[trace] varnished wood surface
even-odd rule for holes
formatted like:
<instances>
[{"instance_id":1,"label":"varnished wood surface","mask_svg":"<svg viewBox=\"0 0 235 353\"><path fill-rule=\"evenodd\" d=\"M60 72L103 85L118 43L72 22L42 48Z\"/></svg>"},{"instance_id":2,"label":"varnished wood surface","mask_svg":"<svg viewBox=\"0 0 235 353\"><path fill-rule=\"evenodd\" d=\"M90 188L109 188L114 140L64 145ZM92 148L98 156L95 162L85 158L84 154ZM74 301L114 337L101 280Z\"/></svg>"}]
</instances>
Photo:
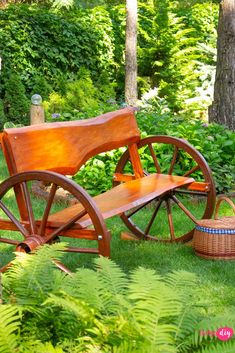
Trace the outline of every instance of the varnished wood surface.
<instances>
[{"instance_id":1,"label":"varnished wood surface","mask_svg":"<svg viewBox=\"0 0 235 353\"><path fill-rule=\"evenodd\" d=\"M49 123L19 128L5 129L4 134L3 141L8 149L8 166L11 173L33 170L46 170L55 171L63 174L74 175L85 162L91 157L99 153L134 143L138 142L140 138L139 130L135 118L133 108L125 108L114 112L107 113L95 118L90 119L66 122L59 122Z\"/></svg>"},{"instance_id":2,"label":"varnished wood surface","mask_svg":"<svg viewBox=\"0 0 235 353\"><path fill-rule=\"evenodd\" d=\"M192 178L159 174L152 174L148 176L121 184L110 190L93 198L104 218L105 219L120 214L151 200L158 196L162 195L168 191L191 183L195 180ZM82 210L81 204L77 204L51 215L48 220L48 225L51 227L56 227L72 218ZM91 224L90 220L87 215L76 223L77 228L86 227Z\"/></svg>"}]
</instances>

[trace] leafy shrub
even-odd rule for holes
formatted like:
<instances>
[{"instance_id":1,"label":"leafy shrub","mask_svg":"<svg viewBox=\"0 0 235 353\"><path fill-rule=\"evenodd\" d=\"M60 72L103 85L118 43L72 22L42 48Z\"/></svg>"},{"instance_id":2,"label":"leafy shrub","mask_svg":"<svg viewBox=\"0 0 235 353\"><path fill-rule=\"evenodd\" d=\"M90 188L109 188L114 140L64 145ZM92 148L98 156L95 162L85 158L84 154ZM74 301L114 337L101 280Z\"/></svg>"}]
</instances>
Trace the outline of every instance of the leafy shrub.
<instances>
[{"instance_id":1,"label":"leafy shrub","mask_svg":"<svg viewBox=\"0 0 235 353\"><path fill-rule=\"evenodd\" d=\"M151 269L139 268L127 275L111 260L104 258L99 258L94 261L95 265L95 270L82 268L69 276L54 269L54 259L61 259L64 244L55 244L51 246L45 245L32 256L28 254L22 254L15 260L11 269L3 275L3 283L4 305L0 306L1 317L0 328L0 335L3 339L4 346L0 347L0 353L26 352L75 353L101 352L108 353L114 352L119 353L127 352L142 353L146 352L155 353L177 352L181 353L200 352L225 352L229 344L234 351L235 345L235 340L224 343L206 335L200 336L200 329L212 329L225 326L235 327L235 315L207 318L205 305L199 298L197 287L198 281L194 274L183 271L177 271L161 276Z\"/></svg>"},{"instance_id":2,"label":"leafy shrub","mask_svg":"<svg viewBox=\"0 0 235 353\"><path fill-rule=\"evenodd\" d=\"M94 196L103 192L112 187L112 183L113 179L112 178L118 161L122 153L125 149L121 149L114 151L109 151L106 153L102 153L95 157L89 160L80 170L74 177L75 181L86 189L86 190L90 195Z\"/></svg>"},{"instance_id":3,"label":"leafy shrub","mask_svg":"<svg viewBox=\"0 0 235 353\"><path fill-rule=\"evenodd\" d=\"M31 92L33 83L38 76L45 78L46 82L53 85L54 90L60 89L61 81L62 74L65 80L73 78L83 65L90 70L93 79L97 78L102 72L106 71L111 79L113 71L113 50L112 25L107 11L102 8L96 8L92 10L84 10L80 9L69 11L53 12L42 7L30 6L17 4L16 6L10 6L3 10L0 10L0 53L4 63L2 68L6 82L12 66L21 77L26 89L27 93Z\"/></svg>"},{"instance_id":4,"label":"leafy shrub","mask_svg":"<svg viewBox=\"0 0 235 353\"><path fill-rule=\"evenodd\" d=\"M49 96L50 94L53 90L52 86L46 81L45 77L41 76L37 76L33 78L32 81L31 95L36 94L40 94L42 98L42 100L46 100Z\"/></svg>"},{"instance_id":5,"label":"leafy shrub","mask_svg":"<svg viewBox=\"0 0 235 353\"><path fill-rule=\"evenodd\" d=\"M116 103L113 97L115 98L114 85L109 83L108 79L105 75L101 75L100 80L94 84L91 79L89 70L81 67L75 80L66 82L64 89L64 95L54 92L50 93L49 100L43 103L45 108L46 114L48 120L54 119L59 120L72 120L87 117L92 117L113 109L113 107ZM107 110L108 105L111 107Z\"/></svg>"},{"instance_id":6,"label":"leafy shrub","mask_svg":"<svg viewBox=\"0 0 235 353\"><path fill-rule=\"evenodd\" d=\"M6 111L7 119L11 120L11 122L16 123L20 123L28 125L29 121L29 111L30 103L25 94L25 89L18 74L12 73L9 77L5 84L5 91L4 102Z\"/></svg>"},{"instance_id":7,"label":"leafy shrub","mask_svg":"<svg viewBox=\"0 0 235 353\"><path fill-rule=\"evenodd\" d=\"M4 104L2 100L0 98L0 130L4 129L3 128L4 122L5 124L6 119L4 111Z\"/></svg>"}]
</instances>

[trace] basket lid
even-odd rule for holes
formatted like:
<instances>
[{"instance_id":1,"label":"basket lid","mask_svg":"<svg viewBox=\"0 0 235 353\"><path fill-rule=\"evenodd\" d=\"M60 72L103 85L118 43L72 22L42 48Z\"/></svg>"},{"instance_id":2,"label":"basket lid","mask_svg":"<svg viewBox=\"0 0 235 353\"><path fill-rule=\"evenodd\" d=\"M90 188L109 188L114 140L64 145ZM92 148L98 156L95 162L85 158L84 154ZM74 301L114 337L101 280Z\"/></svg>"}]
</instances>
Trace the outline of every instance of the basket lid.
<instances>
[{"instance_id":1,"label":"basket lid","mask_svg":"<svg viewBox=\"0 0 235 353\"><path fill-rule=\"evenodd\" d=\"M222 217L219 219L206 219L198 220L197 223L198 226L210 228L217 229L231 229L235 230L235 217L233 216L225 216L227 217Z\"/></svg>"}]
</instances>

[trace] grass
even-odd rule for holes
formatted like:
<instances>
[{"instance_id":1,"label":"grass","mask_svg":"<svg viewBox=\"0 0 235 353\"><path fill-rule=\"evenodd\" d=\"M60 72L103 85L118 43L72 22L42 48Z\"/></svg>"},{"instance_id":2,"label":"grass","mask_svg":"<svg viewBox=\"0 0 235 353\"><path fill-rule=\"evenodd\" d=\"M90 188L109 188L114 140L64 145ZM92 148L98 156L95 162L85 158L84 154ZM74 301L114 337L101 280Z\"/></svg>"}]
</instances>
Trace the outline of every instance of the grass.
<instances>
[{"instance_id":1,"label":"grass","mask_svg":"<svg viewBox=\"0 0 235 353\"><path fill-rule=\"evenodd\" d=\"M107 220L107 227L112 231L111 256L114 261L122 267L124 271L129 272L138 266L155 269L158 272L163 275L169 271L184 270L197 274L199 281L199 288L201 302L209 304L208 315L212 315L216 313L224 313L234 311L235 305L235 261L217 261L205 260L195 256L194 252L191 246L180 244L165 244L156 242L128 241L121 241L120 236L121 232L126 231L126 227L118 217ZM73 270L77 267L92 267L94 255L86 254L73 254L65 253L63 262ZM11 258L12 249L9 253L9 247L5 244L0 244L0 261L3 263ZM6 179L8 173L2 155L0 155L0 180ZM176 212L175 216L176 224L179 228L183 228L185 224L182 214ZM13 209L15 213L17 209L14 199L13 193L9 193L7 202ZM230 208L225 203L221 209L221 213L225 215L232 215ZM148 216L149 210L144 211L142 220L139 219L140 222L145 222ZM41 207L41 200L36 200L39 213ZM1 236L7 235L5 231L0 231ZM162 213L159 219L165 219ZM200 203L198 206L200 212ZM71 239L65 239L71 242Z\"/></svg>"}]
</instances>

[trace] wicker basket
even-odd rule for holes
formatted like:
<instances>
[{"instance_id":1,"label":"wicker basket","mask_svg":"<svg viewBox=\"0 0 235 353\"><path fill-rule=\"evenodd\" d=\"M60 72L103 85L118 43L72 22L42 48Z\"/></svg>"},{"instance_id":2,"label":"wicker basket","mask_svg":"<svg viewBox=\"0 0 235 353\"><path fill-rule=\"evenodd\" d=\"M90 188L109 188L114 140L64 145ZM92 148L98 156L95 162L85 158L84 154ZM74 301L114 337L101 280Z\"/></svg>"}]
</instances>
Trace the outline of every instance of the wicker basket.
<instances>
[{"instance_id":1,"label":"wicker basket","mask_svg":"<svg viewBox=\"0 0 235 353\"><path fill-rule=\"evenodd\" d=\"M197 255L206 259L223 260L235 260L235 218L234 216L218 218L218 213L221 202L224 201L228 202L232 208L235 215L235 206L231 200L225 196L221 196L218 200L216 206L214 219L205 219L198 221L195 229L193 242L196 255Z\"/></svg>"}]
</instances>

